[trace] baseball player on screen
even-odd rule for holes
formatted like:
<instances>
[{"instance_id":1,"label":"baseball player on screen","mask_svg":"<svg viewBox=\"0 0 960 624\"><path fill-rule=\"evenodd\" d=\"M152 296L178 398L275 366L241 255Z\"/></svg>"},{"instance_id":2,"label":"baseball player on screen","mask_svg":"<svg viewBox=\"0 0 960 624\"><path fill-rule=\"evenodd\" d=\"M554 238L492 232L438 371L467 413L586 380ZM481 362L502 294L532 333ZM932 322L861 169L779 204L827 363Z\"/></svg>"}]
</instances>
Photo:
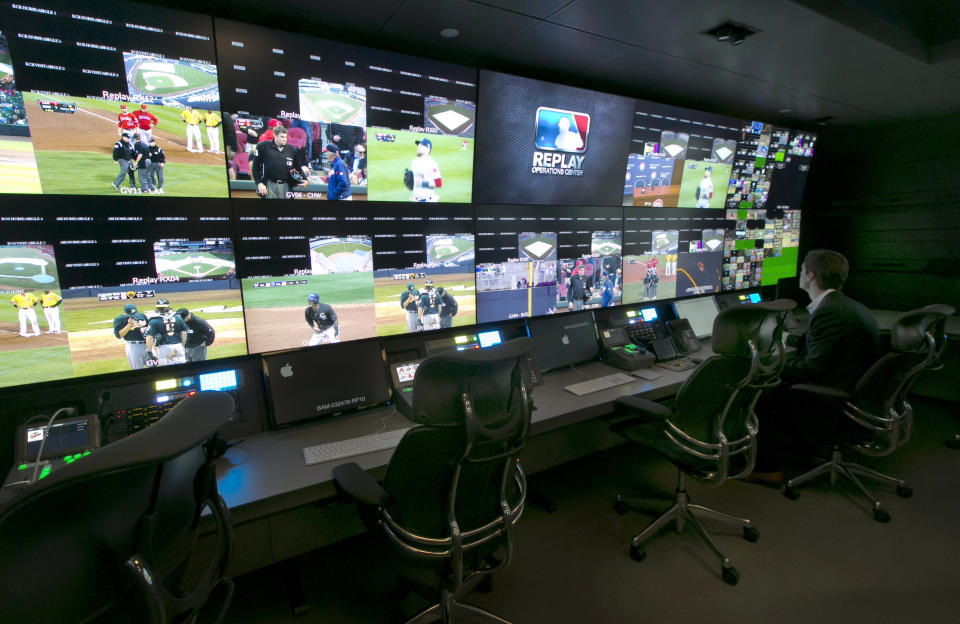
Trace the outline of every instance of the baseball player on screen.
<instances>
[{"instance_id":1,"label":"baseball player on screen","mask_svg":"<svg viewBox=\"0 0 960 624\"><path fill-rule=\"evenodd\" d=\"M340 342L339 329L339 321L332 307L327 304L319 302L319 294L311 293L307 296L308 306L304 309L306 322L313 332L309 339L303 342L307 346Z\"/></svg>"},{"instance_id":2,"label":"baseball player on screen","mask_svg":"<svg viewBox=\"0 0 960 624\"><path fill-rule=\"evenodd\" d=\"M420 295L413 282L408 282L406 288L400 295L400 307L404 310L408 332L413 333L417 331L419 320L418 307Z\"/></svg>"},{"instance_id":3,"label":"baseball player on screen","mask_svg":"<svg viewBox=\"0 0 960 624\"><path fill-rule=\"evenodd\" d=\"M419 310L420 320L423 330L440 329L440 311L441 303L440 298L434 290L433 281L428 279L425 286L425 291L420 295Z\"/></svg>"},{"instance_id":4,"label":"baseball player on screen","mask_svg":"<svg viewBox=\"0 0 960 624\"><path fill-rule=\"evenodd\" d=\"M11 303L18 311L19 324L20 328L19 335L22 337L30 337L27 333L27 325L28 321L32 325L33 331L33 336L39 336L41 332L38 325L35 307L39 300L34 294L23 289L11 299Z\"/></svg>"},{"instance_id":5,"label":"baseball player on screen","mask_svg":"<svg viewBox=\"0 0 960 624\"><path fill-rule=\"evenodd\" d=\"M60 316L60 309L59 307L62 303L62 298L48 289L40 295L40 302L48 325L48 329L47 333L57 334L61 333Z\"/></svg>"},{"instance_id":6,"label":"baseball player on screen","mask_svg":"<svg viewBox=\"0 0 960 624\"><path fill-rule=\"evenodd\" d=\"M140 138L144 144L149 144L152 137L152 130L158 123L158 119L147 110L147 104L141 104L139 111L132 114L137 119Z\"/></svg>"},{"instance_id":7,"label":"baseball player on screen","mask_svg":"<svg viewBox=\"0 0 960 624\"><path fill-rule=\"evenodd\" d=\"M203 119L210 147L209 153L220 154L219 145L219 129L222 123L221 117L214 111L209 111L203 114Z\"/></svg>"},{"instance_id":8,"label":"baseball player on screen","mask_svg":"<svg viewBox=\"0 0 960 624\"><path fill-rule=\"evenodd\" d=\"M185 110L181 112L181 117L186 125L186 136L187 144L186 148L188 152L203 153L203 148L199 125L203 119L203 115L193 109L192 105L188 104ZM197 144L197 149L193 148L194 139Z\"/></svg>"},{"instance_id":9,"label":"baseball player on screen","mask_svg":"<svg viewBox=\"0 0 960 624\"><path fill-rule=\"evenodd\" d=\"M161 365L177 364L186 362L184 347L187 334L187 327L182 318L171 311L169 300L161 298L157 300L154 313L148 320L147 328L145 334L145 363L147 367Z\"/></svg>"},{"instance_id":10,"label":"baseball player on screen","mask_svg":"<svg viewBox=\"0 0 960 624\"><path fill-rule=\"evenodd\" d=\"M118 136L119 137L126 133L131 136L139 127L139 123L137 117L132 113L128 112L127 106L125 104L121 104L119 113L117 118Z\"/></svg>"},{"instance_id":11,"label":"baseball player on screen","mask_svg":"<svg viewBox=\"0 0 960 624\"><path fill-rule=\"evenodd\" d=\"M714 186L711 178L712 172L712 167L708 166L704 170L704 176L700 181L696 190L697 208L708 208L714 192Z\"/></svg>"},{"instance_id":12,"label":"baseball player on screen","mask_svg":"<svg viewBox=\"0 0 960 624\"><path fill-rule=\"evenodd\" d=\"M147 324L147 317L138 311L134 304L126 304L123 309L123 313L115 318L113 322L113 330L116 338L124 341L124 348L130 370L138 370L145 367L145 337L143 332Z\"/></svg>"},{"instance_id":13,"label":"baseball player on screen","mask_svg":"<svg viewBox=\"0 0 960 624\"><path fill-rule=\"evenodd\" d=\"M416 156L411 162L411 170L413 174L413 185L411 197L411 201L424 202L438 202L436 190L442 186L441 174L438 165L430 155L432 151L432 143L427 137L416 141Z\"/></svg>"}]
</instances>

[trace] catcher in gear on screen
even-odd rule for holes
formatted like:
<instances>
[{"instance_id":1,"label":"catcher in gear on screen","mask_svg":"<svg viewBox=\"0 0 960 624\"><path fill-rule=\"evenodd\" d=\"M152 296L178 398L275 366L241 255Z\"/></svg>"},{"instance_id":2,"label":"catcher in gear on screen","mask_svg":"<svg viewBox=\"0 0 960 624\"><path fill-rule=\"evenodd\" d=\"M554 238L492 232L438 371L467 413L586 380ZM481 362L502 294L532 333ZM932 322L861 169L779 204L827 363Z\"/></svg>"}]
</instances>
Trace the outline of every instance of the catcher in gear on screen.
<instances>
[{"instance_id":1,"label":"catcher in gear on screen","mask_svg":"<svg viewBox=\"0 0 960 624\"><path fill-rule=\"evenodd\" d=\"M148 321L145 333L145 363L147 367L162 365L178 364L186 362L184 346L188 329L182 318L174 313L168 300L162 298L157 300L154 312L147 313Z\"/></svg>"},{"instance_id":2,"label":"catcher in gear on screen","mask_svg":"<svg viewBox=\"0 0 960 624\"><path fill-rule=\"evenodd\" d=\"M319 302L319 294L311 293L307 296L308 306L304 309L306 323L311 327L313 333L308 339L303 341L304 346L312 346L340 342L338 318L332 307L327 304Z\"/></svg>"},{"instance_id":3,"label":"catcher in gear on screen","mask_svg":"<svg viewBox=\"0 0 960 624\"><path fill-rule=\"evenodd\" d=\"M405 170L404 177L404 184L412 190L411 201L424 202L435 202L439 200L436 190L442 186L441 174L438 165L430 155L432 151L432 143L427 137L416 141L416 156L411 162L410 170ZM408 171L412 180L408 185Z\"/></svg>"}]
</instances>

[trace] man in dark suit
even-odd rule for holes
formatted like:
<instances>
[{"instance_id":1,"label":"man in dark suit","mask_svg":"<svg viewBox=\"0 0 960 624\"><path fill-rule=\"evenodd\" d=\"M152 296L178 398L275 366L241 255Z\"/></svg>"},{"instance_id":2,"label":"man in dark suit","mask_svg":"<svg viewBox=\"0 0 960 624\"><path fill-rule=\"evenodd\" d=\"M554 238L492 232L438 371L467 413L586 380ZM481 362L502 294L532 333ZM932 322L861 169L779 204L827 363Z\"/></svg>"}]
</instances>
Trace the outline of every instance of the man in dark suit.
<instances>
[{"instance_id":1,"label":"man in dark suit","mask_svg":"<svg viewBox=\"0 0 960 624\"><path fill-rule=\"evenodd\" d=\"M806 442L834 439L847 424L835 409L820 405L808 394L790 388L792 384L805 383L852 391L861 375L879 358L880 346L875 317L865 306L846 296L840 291L848 276L849 264L842 254L828 250L810 250L802 263L798 285L810 295L811 303L807 306L810 316L806 331L800 336L788 336L788 344L798 347L791 355L783 375L783 384L771 391L764 391L755 408L760 424L759 454L753 480L777 485L783 480L777 456L785 452L795 451Z\"/></svg>"}]
</instances>

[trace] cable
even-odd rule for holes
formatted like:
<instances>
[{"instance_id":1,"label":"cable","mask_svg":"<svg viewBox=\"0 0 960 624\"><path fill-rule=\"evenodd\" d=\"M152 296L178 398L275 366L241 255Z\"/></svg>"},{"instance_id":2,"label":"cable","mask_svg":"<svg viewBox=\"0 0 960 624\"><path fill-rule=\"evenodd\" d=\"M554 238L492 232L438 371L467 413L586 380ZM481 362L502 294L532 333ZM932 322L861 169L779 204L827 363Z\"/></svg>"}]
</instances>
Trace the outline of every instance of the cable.
<instances>
[{"instance_id":1,"label":"cable","mask_svg":"<svg viewBox=\"0 0 960 624\"><path fill-rule=\"evenodd\" d=\"M40 463L45 444L51 433L51 428L55 420L64 412L69 412L69 416L75 414L75 408L71 407L65 407L57 410L50 418L45 426L45 433L43 437L35 459L35 464L33 474L30 481L30 485L37 481L37 476L39 471ZM35 417L27 421L28 423L37 417Z\"/></svg>"}]
</instances>

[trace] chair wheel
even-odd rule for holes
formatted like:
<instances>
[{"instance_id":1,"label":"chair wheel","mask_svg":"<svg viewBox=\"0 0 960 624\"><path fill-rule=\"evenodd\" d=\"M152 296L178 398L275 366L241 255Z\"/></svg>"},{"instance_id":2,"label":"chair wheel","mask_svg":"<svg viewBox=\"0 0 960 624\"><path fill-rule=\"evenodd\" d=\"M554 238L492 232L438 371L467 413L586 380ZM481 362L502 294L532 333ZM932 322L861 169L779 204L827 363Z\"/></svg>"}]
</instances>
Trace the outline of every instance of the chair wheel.
<instances>
[{"instance_id":1,"label":"chair wheel","mask_svg":"<svg viewBox=\"0 0 960 624\"><path fill-rule=\"evenodd\" d=\"M897 486L896 491L897 495L903 498L909 498L913 496L913 488L906 486Z\"/></svg>"},{"instance_id":2,"label":"chair wheel","mask_svg":"<svg viewBox=\"0 0 960 624\"><path fill-rule=\"evenodd\" d=\"M799 490L793 487L787 486L784 490L784 494L788 499L793 500L797 500L800 495Z\"/></svg>"},{"instance_id":3,"label":"chair wheel","mask_svg":"<svg viewBox=\"0 0 960 624\"><path fill-rule=\"evenodd\" d=\"M625 515L628 511L628 506L626 502L618 497L614 503L614 508L615 512L619 515Z\"/></svg>"},{"instance_id":4,"label":"chair wheel","mask_svg":"<svg viewBox=\"0 0 960 624\"><path fill-rule=\"evenodd\" d=\"M646 557L646 552L640 547L635 545L631 545L630 550L630 555L633 560L638 562L642 562Z\"/></svg>"},{"instance_id":5,"label":"chair wheel","mask_svg":"<svg viewBox=\"0 0 960 624\"><path fill-rule=\"evenodd\" d=\"M747 526L743 528L743 536L748 542L755 543L759 540L759 532L757 528L752 526Z\"/></svg>"},{"instance_id":6,"label":"chair wheel","mask_svg":"<svg viewBox=\"0 0 960 624\"><path fill-rule=\"evenodd\" d=\"M732 586L737 584L740 578L740 574L738 570L731 566L732 567L722 568L722 577L724 582Z\"/></svg>"},{"instance_id":7,"label":"chair wheel","mask_svg":"<svg viewBox=\"0 0 960 624\"><path fill-rule=\"evenodd\" d=\"M875 508L873 512L874 517L876 521L883 523L889 523L891 519L890 514L885 509L879 508Z\"/></svg>"}]
</instances>

